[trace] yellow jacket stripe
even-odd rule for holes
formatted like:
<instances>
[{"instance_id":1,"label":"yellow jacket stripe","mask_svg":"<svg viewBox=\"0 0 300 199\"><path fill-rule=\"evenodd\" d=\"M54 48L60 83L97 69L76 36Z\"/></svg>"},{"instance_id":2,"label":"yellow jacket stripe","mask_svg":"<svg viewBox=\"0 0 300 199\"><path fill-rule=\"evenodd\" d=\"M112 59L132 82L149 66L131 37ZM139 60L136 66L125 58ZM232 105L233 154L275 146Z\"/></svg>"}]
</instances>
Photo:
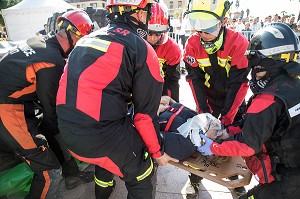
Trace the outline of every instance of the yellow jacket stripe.
<instances>
[{"instance_id":1,"label":"yellow jacket stripe","mask_svg":"<svg viewBox=\"0 0 300 199\"><path fill-rule=\"evenodd\" d=\"M105 40L94 38L84 38L80 40L79 40L76 45L77 46L89 47L103 52L107 52L107 50L109 46L112 43L110 42Z\"/></svg>"},{"instance_id":2,"label":"yellow jacket stripe","mask_svg":"<svg viewBox=\"0 0 300 199\"><path fill-rule=\"evenodd\" d=\"M211 66L211 62L210 62L209 58L206 58L202 59L197 59L198 64L201 69L206 73L205 76L206 81L204 83L209 89L210 85L208 81L209 81L210 77L211 76L207 74L205 70L205 67L209 67ZM223 59L219 57L217 58L218 62L218 65L225 68L227 76L228 78L229 76L229 71L231 67L229 63L231 61L231 57L229 55L227 59Z\"/></svg>"}]
</instances>

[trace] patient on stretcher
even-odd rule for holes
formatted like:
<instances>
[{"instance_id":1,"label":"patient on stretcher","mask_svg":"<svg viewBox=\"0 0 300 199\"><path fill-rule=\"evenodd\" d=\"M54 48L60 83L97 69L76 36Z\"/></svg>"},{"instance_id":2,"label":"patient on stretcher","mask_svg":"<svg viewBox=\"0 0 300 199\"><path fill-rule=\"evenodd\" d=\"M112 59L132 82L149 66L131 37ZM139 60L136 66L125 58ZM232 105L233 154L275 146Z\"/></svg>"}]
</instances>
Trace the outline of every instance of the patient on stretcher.
<instances>
[{"instance_id":1,"label":"patient on stretcher","mask_svg":"<svg viewBox=\"0 0 300 199\"><path fill-rule=\"evenodd\" d=\"M162 96L160 104L158 111L160 127L161 135L163 139L163 143L164 151L172 157L181 160L188 158L192 155L197 151L197 147L201 146L203 141L200 137L200 133L204 134L208 137L214 140L217 139L223 139L228 137L227 131L223 129L219 120L210 114L208 113L199 114L196 112L175 101L168 96ZM220 163L225 161L228 159L225 157L210 156L211 161L217 161Z\"/></svg>"}]
</instances>

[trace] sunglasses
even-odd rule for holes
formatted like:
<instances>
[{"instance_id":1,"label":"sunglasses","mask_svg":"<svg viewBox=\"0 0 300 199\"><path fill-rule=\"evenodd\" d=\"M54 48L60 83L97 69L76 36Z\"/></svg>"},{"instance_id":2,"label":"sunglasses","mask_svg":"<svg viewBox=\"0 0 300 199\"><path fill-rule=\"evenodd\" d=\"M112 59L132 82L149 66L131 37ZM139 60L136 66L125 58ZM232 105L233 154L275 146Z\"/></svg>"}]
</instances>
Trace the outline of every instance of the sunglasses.
<instances>
[{"instance_id":1,"label":"sunglasses","mask_svg":"<svg viewBox=\"0 0 300 199\"><path fill-rule=\"evenodd\" d=\"M162 33L154 32L148 32L149 37L150 36L153 36L154 35L158 37L162 35Z\"/></svg>"}]
</instances>

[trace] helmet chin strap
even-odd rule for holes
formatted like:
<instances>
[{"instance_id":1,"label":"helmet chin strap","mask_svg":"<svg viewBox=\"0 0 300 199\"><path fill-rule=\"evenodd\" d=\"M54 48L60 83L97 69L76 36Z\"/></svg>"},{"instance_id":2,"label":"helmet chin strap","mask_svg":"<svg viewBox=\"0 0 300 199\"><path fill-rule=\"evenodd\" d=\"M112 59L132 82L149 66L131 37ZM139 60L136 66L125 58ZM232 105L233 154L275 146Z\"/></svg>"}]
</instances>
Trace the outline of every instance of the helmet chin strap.
<instances>
[{"instance_id":1,"label":"helmet chin strap","mask_svg":"<svg viewBox=\"0 0 300 199\"><path fill-rule=\"evenodd\" d=\"M221 28L218 35L214 40L210 41L204 41L200 36L200 40L201 44L208 54L213 54L223 47L224 42L225 28L226 27L221 27Z\"/></svg>"},{"instance_id":2,"label":"helmet chin strap","mask_svg":"<svg viewBox=\"0 0 300 199\"><path fill-rule=\"evenodd\" d=\"M69 49L65 52L65 58L67 58L71 51L74 49L73 40L70 34L70 31L65 30L68 40L69 45Z\"/></svg>"},{"instance_id":3,"label":"helmet chin strap","mask_svg":"<svg viewBox=\"0 0 300 199\"><path fill-rule=\"evenodd\" d=\"M161 42L161 41L163 37L162 34L160 38L155 44L151 44L151 45L155 50Z\"/></svg>"},{"instance_id":4,"label":"helmet chin strap","mask_svg":"<svg viewBox=\"0 0 300 199\"><path fill-rule=\"evenodd\" d=\"M136 19L136 18L130 15L133 13L125 13L124 16L125 22L129 24L129 26L137 32L139 36L146 40L147 38L146 39L148 32L148 24L147 26L149 19L148 14L147 17L145 25L143 22L142 22Z\"/></svg>"},{"instance_id":5,"label":"helmet chin strap","mask_svg":"<svg viewBox=\"0 0 300 199\"><path fill-rule=\"evenodd\" d=\"M132 7L125 6L126 10L122 9L122 12L118 6L112 7L112 10L115 10L107 16L112 22L116 22L117 23L123 21L127 23L139 36L146 40L147 38L146 39L148 32L148 23L151 18L151 3L147 4L145 8L141 9L142 8L135 9L137 8L133 9ZM131 15L140 11L140 10L147 11L146 23L141 22Z\"/></svg>"}]
</instances>

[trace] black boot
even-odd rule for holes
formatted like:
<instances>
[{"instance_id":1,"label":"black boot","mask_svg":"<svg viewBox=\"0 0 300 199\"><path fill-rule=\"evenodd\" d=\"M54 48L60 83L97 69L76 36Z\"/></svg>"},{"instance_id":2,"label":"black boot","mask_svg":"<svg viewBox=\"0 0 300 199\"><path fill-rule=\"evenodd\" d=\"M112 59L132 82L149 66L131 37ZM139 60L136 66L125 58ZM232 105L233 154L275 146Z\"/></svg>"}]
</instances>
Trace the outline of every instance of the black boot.
<instances>
[{"instance_id":1,"label":"black boot","mask_svg":"<svg viewBox=\"0 0 300 199\"><path fill-rule=\"evenodd\" d=\"M238 196L240 196L246 193L246 189L242 186L243 187L237 187L232 189L233 192ZM237 180L238 178L238 176L232 176L228 178L231 180Z\"/></svg>"},{"instance_id":2,"label":"black boot","mask_svg":"<svg viewBox=\"0 0 300 199\"><path fill-rule=\"evenodd\" d=\"M69 160L64 162L62 166L62 174L65 179L65 186L67 190L73 189L77 187L78 185L91 182L94 178L94 172L92 171L88 171L84 172L79 170L78 166L74 158L72 158Z\"/></svg>"},{"instance_id":3,"label":"black boot","mask_svg":"<svg viewBox=\"0 0 300 199\"><path fill-rule=\"evenodd\" d=\"M245 187L241 186L243 187L239 187L233 188L234 193L238 196L240 196L246 193L246 191Z\"/></svg>"},{"instance_id":4,"label":"black boot","mask_svg":"<svg viewBox=\"0 0 300 199\"><path fill-rule=\"evenodd\" d=\"M114 179L113 182L112 186L104 187L99 186L96 182L95 185L95 191L96 199L108 199L113 191L116 185L116 181Z\"/></svg>"}]
</instances>

